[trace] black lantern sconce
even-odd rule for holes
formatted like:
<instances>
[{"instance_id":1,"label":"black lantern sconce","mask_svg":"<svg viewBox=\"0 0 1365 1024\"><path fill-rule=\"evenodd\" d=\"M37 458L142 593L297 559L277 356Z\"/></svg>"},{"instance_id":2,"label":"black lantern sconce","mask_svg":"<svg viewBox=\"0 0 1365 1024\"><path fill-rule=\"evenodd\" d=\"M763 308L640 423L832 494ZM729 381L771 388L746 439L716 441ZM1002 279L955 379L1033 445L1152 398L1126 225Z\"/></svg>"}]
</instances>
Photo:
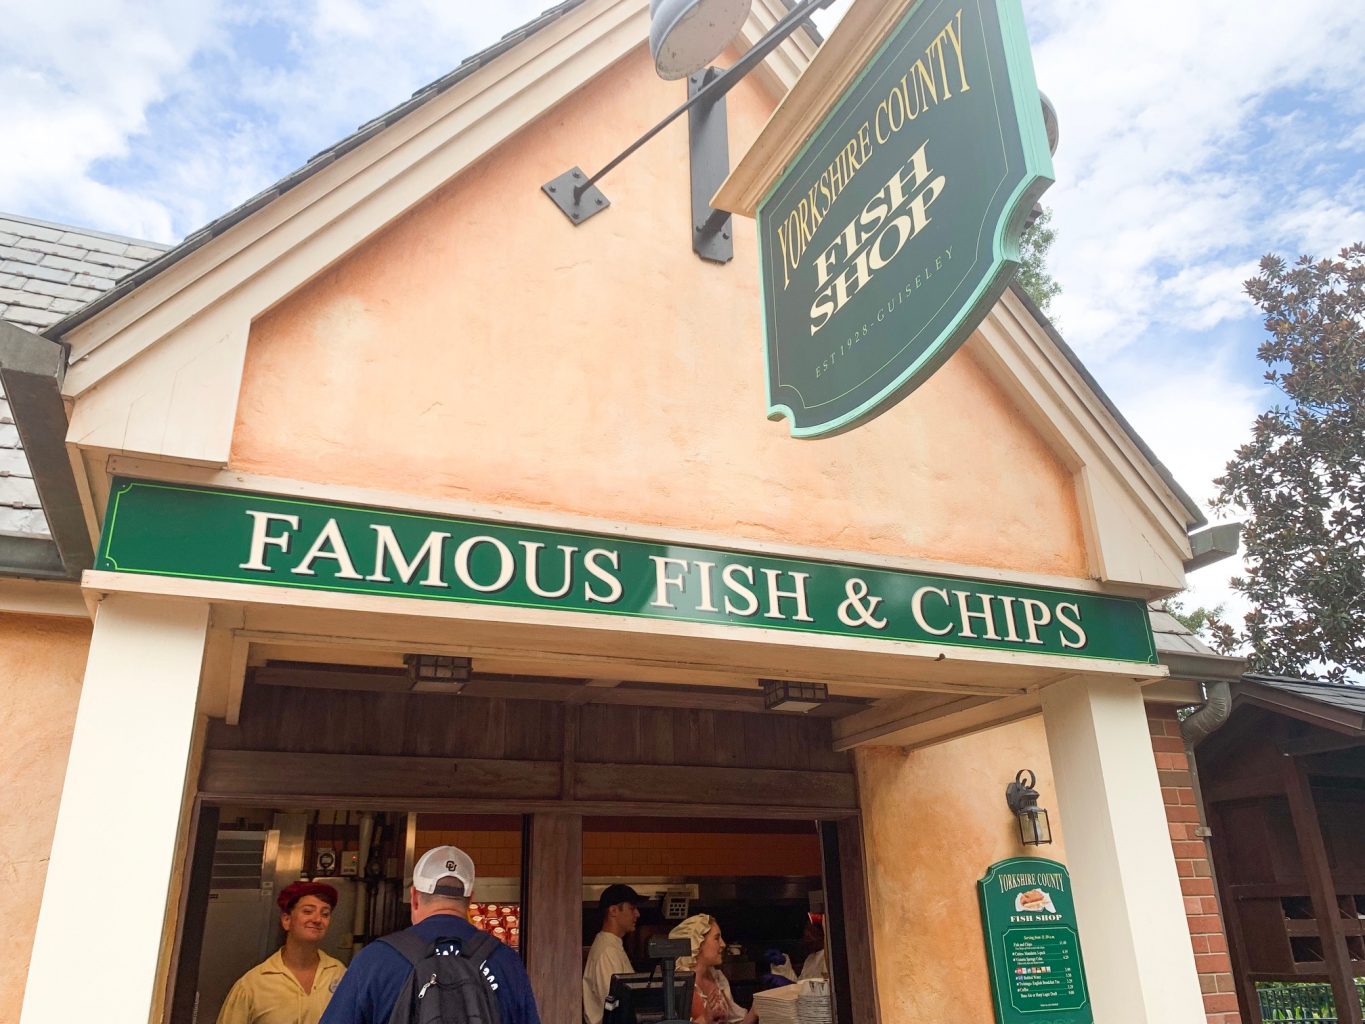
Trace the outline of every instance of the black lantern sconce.
<instances>
[{"instance_id":1,"label":"black lantern sconce","mask_svg":"<svg viewBox=\"0 0 1365 1024\"><path fill-rule=\"evenodd\" d=\"M760 680L764 693L765 710L805 713L812 711L828 701L828 688L826 684L777 680Z\"/></svg>"},{"instance_id":2,"label":"black lantern sconce","mask_svg":"<svg viewBox=\"0 0 1365 1024\"><path fill-rule=\"evenodd\" d=\"M404 659L412 692L458 694L470 679L472 664L470 658L429 654L408 654Z\"/></svg>"},{"instance_id":3,"label":"black lantern sconce","mask_svg":"<svg viewBox=\"0 0 1365 1024\"><path fill-rule=\"evenodd\" d=\"M1037 778L1031 770L1025 769L1018 772L1014 781L1007 786L1006 795L1007 804L1017 820L1022 844L1028 846L1051 844L1052 838L1047 811L1037 805L1039 794L1035 787Z\"/></svg>"}]
</instances>

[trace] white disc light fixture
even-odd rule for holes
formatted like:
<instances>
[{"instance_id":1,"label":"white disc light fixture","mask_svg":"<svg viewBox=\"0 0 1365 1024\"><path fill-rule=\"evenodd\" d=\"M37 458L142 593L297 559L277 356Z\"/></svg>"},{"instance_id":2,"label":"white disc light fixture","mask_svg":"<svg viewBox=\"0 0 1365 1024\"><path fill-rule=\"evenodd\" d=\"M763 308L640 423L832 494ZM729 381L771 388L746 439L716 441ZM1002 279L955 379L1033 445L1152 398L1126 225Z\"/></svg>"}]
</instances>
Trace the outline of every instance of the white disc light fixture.
<instances>
[{"instance_id":1,"label":"white disc light fixture","mask_svg":"<svg viewBox=\"0 0 1365 1024\"><path fill-rule=\"evenodd\" d=\"M736 37L748 16L752 0L651 0L650 44L657 74L665 80L681 79L708 66Z\"/></svg>"}]
</instances>

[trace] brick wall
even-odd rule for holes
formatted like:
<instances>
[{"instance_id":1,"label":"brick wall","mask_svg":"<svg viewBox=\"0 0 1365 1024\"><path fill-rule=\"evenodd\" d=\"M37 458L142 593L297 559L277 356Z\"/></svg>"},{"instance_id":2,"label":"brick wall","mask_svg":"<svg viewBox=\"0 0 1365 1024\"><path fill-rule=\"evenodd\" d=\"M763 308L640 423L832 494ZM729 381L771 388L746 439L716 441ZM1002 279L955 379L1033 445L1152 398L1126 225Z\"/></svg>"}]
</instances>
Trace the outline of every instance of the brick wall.
<instances>
[{"instance_id":1,"label":"brick wall","mask_svg":"<svg viewBox=\"0 0 1365 1024\"><path fill-rule=\"evenodd\" d=\"M1215 893L1206 843L1195 831L1201 823L1188 759L1173 706L1148 704L1147 713L1158 774L1186 910L1208 1024L1241 1024L1226 936Z\"/></svg>"}]
</instances>

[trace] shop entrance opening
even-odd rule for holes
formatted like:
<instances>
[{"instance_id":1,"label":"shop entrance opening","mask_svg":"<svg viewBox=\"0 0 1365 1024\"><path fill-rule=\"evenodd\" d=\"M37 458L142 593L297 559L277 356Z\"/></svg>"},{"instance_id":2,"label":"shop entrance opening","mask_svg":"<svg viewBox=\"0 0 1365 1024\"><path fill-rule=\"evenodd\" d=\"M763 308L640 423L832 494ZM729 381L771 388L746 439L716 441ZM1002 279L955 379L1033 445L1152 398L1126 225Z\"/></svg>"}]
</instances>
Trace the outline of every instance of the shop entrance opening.
<instances>
[{"instance_id":1,"label":"shop entrance opening","mask_svg":"<svg viewBox=\"0 0 1365 1024\"><path fill-rule=\"evenodd\" d=\"M213 1023L213 999L279 937L272 892L296 878L339 878L354 897L338 911L329 940L343 961L360 945L408 922L404 897L415 856L445 842L468 850L479 869L474 898L486 926L521 951L545 1024L575 1024L582 1019L582 973L602 889L618 881L633 885L645 898L642 935L666 933L684 911L710 913L722 924L734 994L746 1001L772 978L775 958L799 974L815 940L803 936L815 916L824 926L838 1021L854 1021L858 1002L874 998L861 842L851 758L832 749L831 718L767 712L715 687L631 687L652 705L593 700L596 688L543 677L533 681L479 675L461 695L397 691L391 678L319 666L281 676L270 664L248 674L237 724L210 721L199 782L192 854L187 857L169 1007L174 1024ZM229 848L250 841L258 885L254 896L223 896L221 867ZM643 946L631 953L633 967L651 968ZM233 920L234 941L219 933L218 920ZM209 959L219 962L211 985L200 966ZM226 912L232 900L255 905ZM273 841L273 870L263 868Z\"/></svg>"}]
</instances>

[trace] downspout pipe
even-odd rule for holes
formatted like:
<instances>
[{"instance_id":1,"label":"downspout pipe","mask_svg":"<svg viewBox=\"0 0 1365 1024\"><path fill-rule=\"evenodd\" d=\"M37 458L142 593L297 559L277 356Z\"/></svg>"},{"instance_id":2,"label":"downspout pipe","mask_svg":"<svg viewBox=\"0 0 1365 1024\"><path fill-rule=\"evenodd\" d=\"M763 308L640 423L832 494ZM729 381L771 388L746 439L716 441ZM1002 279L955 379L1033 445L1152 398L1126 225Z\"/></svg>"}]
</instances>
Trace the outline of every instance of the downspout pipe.
<instances>
[{"instance_id":1,"label":"downspout pipe","mask_svg":"<svg viewBox=\"0 0 1365 1024\"><path fill-rule=\"evenodd\" d=\"M1187 746L1192 750L1227 721L1232 709L1232 694L1229 682L1220 680L1205 684L1205 703L1181 722L1181 731Z\"/></svg>"},{"instance_id":2,"label":"downspout pipe","mask_svg":"<svg viewBox=\"0 0 1365 1024\"><path fill-rule=\"evenodd\" d=\"M1194 748L1228 721L1232 708L1232 694L1230 681L1216 680L1204 683L1205 703L1180 723L1189 767L1199 821L1198 834L1203 844L1213 886L1220 924L1226 935L1227 919L1213 846L1213 835L1208 823L1201 779Z\"/></svg>"}]
</instances>

